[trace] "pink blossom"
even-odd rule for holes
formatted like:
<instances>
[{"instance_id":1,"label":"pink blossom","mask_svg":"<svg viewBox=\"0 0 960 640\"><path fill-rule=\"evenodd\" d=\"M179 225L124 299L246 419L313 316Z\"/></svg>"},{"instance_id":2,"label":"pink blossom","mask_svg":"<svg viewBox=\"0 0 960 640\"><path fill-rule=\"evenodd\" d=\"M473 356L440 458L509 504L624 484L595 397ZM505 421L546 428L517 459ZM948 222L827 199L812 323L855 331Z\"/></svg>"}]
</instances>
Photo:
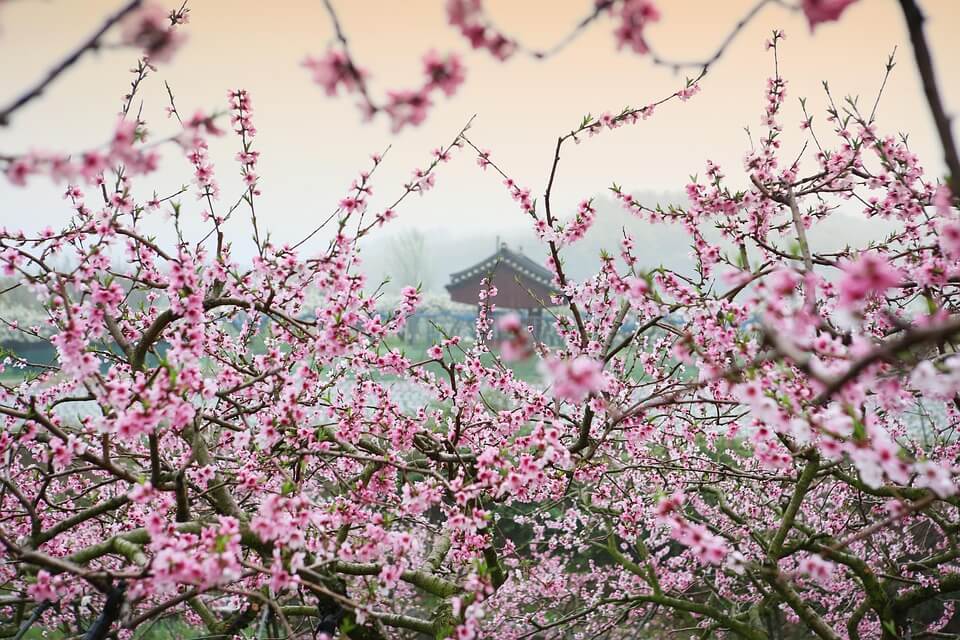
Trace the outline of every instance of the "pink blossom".
<instances>
[{"instance_id":1,"label":"pink blossom","mask_svg":"<svg viewBox=\"0 0 960 640\"><path fill-rule=\"evenodd\" d=\"M627 294L631 301L635 303L639 303L646 299L646 297L649 292L649 285L645 279L638 277L631 277L624 280L627 287Z\"/></svg>"},{"instance_id":2,"label":"pink blossom","mask_svg":"<svg viewBox=\"0 0 960 640\"><path fill-rule=\"evenodd\" d=\"M159 4L149 3L123 20L122 39L125 44L141 48L151 61L160 62L168 62L176 51L183 43L185 36L180 30L174 29L171 23L169 12Z\"/></svg>"},{"instance_id":3,"label":"pink blossom","mask_svg":"<svg viewBox=\"0 0 960 640\"><path fill-rule=\"evenodd\" d=\"M671 495L661 498L658 502L655 509L655 513L658 519L666 520L675 516L679 511L680 507L684 504L685 500L684 496L682 492L676 492Z\"/></svg>"},{"instance_id":4,"label":"pink blossom","mask_svg":"<svg viewBox=\"0 0 960 640\"><path fill-rule=\"evenodd\" d=\"M28 176L35 171L34 163L28 158L17 158L10 162L5 171L6 178L15 186L25 186Z\"/></svg>"},{"instance_id":5,"label":"pink blossom","mask_svg":"<svg viewBox=\"0 0 960 640\"><path fill-rule=\"evenodd\" d=\"M807 576L824 587L830 586L833 581L833 575L836 567L834 563L818 555L805 555L800 561L798 565L798 571L802 574Z\"/></svg>"},{"instance_id":6,"label":"pink blossom","mask_svg":"<svg viewBox=\"0 0 960 640\"><path fill-rule=\"evenodd\" d=\"M928 488L942 498L946 498L956 494L958 490L956 483L952 477L952 473L941 464L929 460L918 462L914 466L914 470L917 474L916 485Z\"/></svg>"},{"instance_id":7,"label":"pink blossom","mask_svg":"<svg viewBox=\"0 0 960 640\"><path fill-rule=\"evenodd\" d=\"M938 216L945 217L949 215L952 204L953 197L949 186L945 184L940 184L935 191L933 199L933 203Z\"/></svg>"},{"instance_id":8,"label":"pink blossom","mask_svg":"<svg viewBox=\"0 0 960 640\"><path fill-rule=\"evenodd\" d=\"M354 197L346 197L339 202L340 208L349 213L354 211L361 205L361 201Z\"/></svg>"},{"instance_id":9,"label":"pink blossom","mask_svg":"<svg viewBox=\"0 0 960 640\"><path fill-rule=\"evenodd\" d=\"M841 15L847 7L858 0L803 0L802 7L810 25L811 31L821 22L834 21L838 20Z\"/></svg>"},{"instance_id":10,"label":"pink blossom","mask_svg":"<svg viewBox=\"0 0 960 640\"><path fill-rule=\"evenodd\" d=\"M270 581L269 583L271 590L277 593L290 589L297 584L298 580L283 568L281 560L279 556L274 558L270 568Z\"/></svg>"},{"instance_id":11,"label":"pink blossom","mask_svg":"<svg viewBox=\"0 0 960 640\"><path fill-rule=\"evenodd\" d=\"M939 245L945 256L952 260L960 260L960 222L956 221L952 221L941 224L939 238Z\"/></svg>"},{"instance_id":12,"label":"pink blossom","mask_svg":"<svg viewBox=\"0 0 960 640\"><path fill-rule=\"evenodd\" d=\"M839 305L843 308L850 309L861 304L868 296L882 294L889 288L901 282L903 276L898 269L891 265L888 259L882 254L875 252L867 252L861 254L857 259L845 262L843 266L844 274L840 283Z\"/></svg>"},{"instance_id":13,"label":"pink blossom","mask_svg":"<svg viewBox=\"0 0 960 640\"><path fill-rule=\"evenodd\" d=\"M388 589L393 589L398 583L402 574L402 570L400 566L391 564L385 564L380 571L379 578L381 582Z\"/></svg>"},{"instance_id":14,"label":"pink blossom","mask_svg":"<svg viewBox=\"0 0 960 640\"><path fill-rule=\"evenodd\" d=\"M56 590L56 579L47 571L42 569L37 572L36 582L27 587L27 594L37 602L51 601L52 602L59 599Z\"/></svg>"},{"instance_id":15,"label":"pink blossom","mask_svg":"<svg viewBox=\"0 0 960 640\"><path fill-rule=\"evenodd\" d=\"M141 484L135 484L128 494L128 496L133 502L141 504L146 504L156 497L157 493L149 481Z\"/></svg>"},{"instance_id":16,"label":"pink blossom","mask_svg":"<svg viewBox=\"0 0 960 640\"><path fill-rule=\"evenodd\" d=\"M365 70L355 67L344 51L330 48L322 58L308 57L303 61L302 65L312 72L314 82L322 86L328 96L336 95L340 86L348 93L359 89L367 75Z\"/></svg>"},{"instance_id":17,"label":"pink blossom","mask_svg":"<svg viewBox=\"0 0 960 640\"><path fill-rule=\"evenodd\" d=\"M696 95L700 92L700 86L698 83L694 83L677 92L677 97L682 101L687 101L691 98Z\"/></svg>"},{"instance_id":18,"label":"pink blossom","mask_svg":"<svg viewBox=\"0 0 960 640\"><path fill-rule=\"evenodd\" d=\"M780 298L793 296L797 288L801 281L801 276L791 269L781 269L770 275L767 282L774 294Z\"/></svg>"},{"instance_id":19,"label":"pink blossom","mask_svg":"<svg viewBox=\"0 0 960 640\"><path fill-rule=\"evenodd\" d=\"M397 132L409 124L415 126L421 124L426 118L427 113L432 104L427 93L423 91L416 91L405 90L388 92L388 102L384 109L391 117L392 131Z\"/></svg>"},{"instance_id":20,"label":"pink blossom","mask_svg":"<svg viewBox=\"0 0 960 640\"><path fill-rule=\"evenodd\" d=\"M619 12L620 24L615 31L615 36L619 49L628 44L637 54L646 54L649 50L644 34L644 29L649 23L658 21L660 17L659 12L651 0L624 0Z\"/></svg>"},{"instance_id":21,"label":"pink blossom","mask_svg":"<svg viewBox=\"0 0 960 640\"><path fill-rule=\"evenodd\" d=\"M53 441L50 445L50 461L55 469L59 471L67 467L76 455L82 454L85 450L85 444L74 436L70 436L66 441L58 440Z\"/></svg>"},{"instance_id":22,"label":"pink blossom","mask_svg":"<svg viewBox=\"0 0 960 640\"><path fill-rule=\"evenodd\" d=\"M576 403L582 401L587 395L600 392L604 388L603 363L586 356L579 356L571 360L559 359L555 358L546 362L546 369L552 385L554 398Z\"/></svg>"},{"instance_id":23,"label":"pink blossom","mask_svg":"<svg viewBox=\"0 0 960 640\"><path fill-rule=\"evenodd\" d=\"M454 95L460 85L465 81L465 70L459 56L455 54L448 54L445 58L440 56L435 50L431 50L423 57L424 71L427 77L426 89L430 90L436 88L440 89L448 97Z\"/></svg>"},{"instance_id":24,"label":"pink blossom","mask_svg":"<svg viewBox=\"0 0 960 640\"><path fill-rule=\"evenodd\" d=\"M516 50L516 43L497 31L486 19L483 8L482 0L447 0L447 15L449 23L458 28L474 49L486 49L498 60L503 61L511 57Z\"/></svg>"},{"instance_id":25,"label":"pink blossom","mask_svg":"<svg viewBox=\"0 0 960 640\"><path fill-rule=\"evenodd\" d=\"M529 331L523 326L519 315L515 313L510 313L501 317L496 326L503 336L499 346L502 358L509 363L525 359L533 355L533 345Z\"/></svg>"}]
</instances>

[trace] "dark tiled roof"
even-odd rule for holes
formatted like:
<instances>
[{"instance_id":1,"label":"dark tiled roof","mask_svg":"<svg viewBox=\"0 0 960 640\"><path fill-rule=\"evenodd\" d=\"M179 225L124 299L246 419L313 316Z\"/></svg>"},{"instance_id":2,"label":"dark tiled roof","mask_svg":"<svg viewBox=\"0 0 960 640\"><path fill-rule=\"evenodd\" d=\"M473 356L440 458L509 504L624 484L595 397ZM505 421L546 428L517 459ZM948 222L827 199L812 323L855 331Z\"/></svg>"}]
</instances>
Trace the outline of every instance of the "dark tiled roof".
<instances>
[{"instance_id":1,"label":"dark tiled roof","mask_svg":"<svg viewBox=\"0 0 960 640\"><path fill-rule=\"evenodd\" d=\"M499 251L477 264L461 271L451 274L450 286L454 286L462 282L478 276L483 277L492 272L496 266L500 264L526 277L547 287L552 288L553 274L546 268L521 253L515 252L502 245Z\"/></svg>"}]
</instances>

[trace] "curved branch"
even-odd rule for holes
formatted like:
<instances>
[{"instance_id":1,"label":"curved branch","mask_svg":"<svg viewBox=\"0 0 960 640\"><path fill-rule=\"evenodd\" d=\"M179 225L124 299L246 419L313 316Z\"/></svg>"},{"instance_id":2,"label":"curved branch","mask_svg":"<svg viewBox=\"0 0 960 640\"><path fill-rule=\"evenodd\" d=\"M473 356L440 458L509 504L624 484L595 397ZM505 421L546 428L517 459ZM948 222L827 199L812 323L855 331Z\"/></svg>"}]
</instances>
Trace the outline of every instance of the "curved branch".
<instances>
[{"instance_id":1,"label":"curved branch","mask_svg":"<svg viewBox=\"0 0 960 640\"><path fill-rule=\"evenodd\" d=\"M98 30L53 68L48 71L47 75L34 86L17 98L9 105L0 111L0 126L7 126L13 113L40 96L57 78L78 62L81 57L87 52L98 48L103 37L113 26L142 4L142 0L130 0L128 3L108 18Z\"/></svg>"}]
</instances>

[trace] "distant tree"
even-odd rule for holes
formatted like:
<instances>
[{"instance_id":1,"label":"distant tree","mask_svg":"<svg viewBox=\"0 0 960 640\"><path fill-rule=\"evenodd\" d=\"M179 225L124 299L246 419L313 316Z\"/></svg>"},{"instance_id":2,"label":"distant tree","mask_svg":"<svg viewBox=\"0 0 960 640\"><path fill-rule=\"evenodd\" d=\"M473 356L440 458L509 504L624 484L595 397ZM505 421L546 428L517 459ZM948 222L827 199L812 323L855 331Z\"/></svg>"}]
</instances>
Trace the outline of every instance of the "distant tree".
<instances>
[{"instance_id":1,"label":"distant tree","mask_svg":"<svg viewBox=\"0 0 960 640\"><path fill-rule=\"evenodd\" d=\"M426 236L418 229L408 229L395 234L390 239L388 245L389 254L387 264L389 270L387 275L391 280L391 285L398 289L407 286L420 287L424 289L429 289L433 283L433 275L427 250Z\"/></svg>"}]
</instances>

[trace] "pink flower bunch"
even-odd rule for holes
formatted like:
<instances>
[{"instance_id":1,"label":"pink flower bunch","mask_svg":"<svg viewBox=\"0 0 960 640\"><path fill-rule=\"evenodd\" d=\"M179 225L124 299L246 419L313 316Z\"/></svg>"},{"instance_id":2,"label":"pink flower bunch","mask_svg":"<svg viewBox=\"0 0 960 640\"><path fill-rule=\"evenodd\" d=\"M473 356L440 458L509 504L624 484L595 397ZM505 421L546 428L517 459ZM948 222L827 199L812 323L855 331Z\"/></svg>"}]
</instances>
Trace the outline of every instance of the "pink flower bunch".
<instances>
[{"instance_id":1,"label":"pink flower bunch","mask_svg":"<svg viewBox=\"0 0 960 640\"><path fill-rule=\"evenodd\" d=\"M348 93L359 90L368 74L366 70L356 67L344 51L337 49L330 49L321 57L308 56L301 64L313 74L313 81L321 86L328 96L336 96L341 86Z\"/></svg>"},{"instance_id":2,"label":"pink flower bunch","mask_svg":"<svg viewBox=\"0 0 960 640\"><path fill-rule=\"evenodd\" d=\"M474 49L485 49L499 61L504 61L510 58L516 50L516 43L495 29L487 20L484 12L482 0L447 0L446 10L449 24L457 28Z\"/></svg>"},{"instance_id":3,"label":"pink flower bunch","mask_svg":"<svg viewBox=\"0 0 960 640\"><path fill-rule=\"evenodd\" d=\"M458 55L454 54L447 54L444 58L436 50L431 50L423 56L424 73L427 77L427 81L423 91L430 91L434 89L439 89L448 97L453 96L465 79L465 69Z\"/></svg>"},{"instance_id":4,"label":"pink flower bunch","mask_svg":"<svg viewBox=\"0 0 960 640\"><path fill-rule=\"evenodd\" d=\"M203 134L208 128L200 126L187 126L178 139L179 143L185 154L187 159L194 169L194 182L198 189L198 197L209 197L215 199L219 197L220 189L215 177L215 169L208 153L208 143ZM189 124L195 125L192 119Z\"/></svg>"},{"instance_id":5,"label":"pink flower bunch","mask_svg":"<svg viewBox=\"0 0 960 640\"><path fill-rule=\"evenodd\" d=\"M681 509L686 500L681 492L660 499L655 508L656 519L660 522L671 526L671 537L690 549L695 558L703 564L719 565L723 563L729 552L729 545L723 537L713 533L703 524L690 522L683 515Z\"/></svg>"},{"instance_id":6,"label":"pink flower bunch","mask_svg":"<svg viewBox=\"0 0 960 640\"><path fill-rule=\"evenodd\" d=\"M523 188L516 184L512 179L508 178L503 183L508 190L513 200L517 202L522 212L529 213L534 207L530 188Z\"/></svg>"},{"instance_id":7,"label":"pink flower bunch","mask_svg":"<svg viewBox=\"0 0 960 640\"><path fill-rule=\"evenodd\" d=\"M235 128L235 132L241 137L242 149L236 156L244 182L252 195L258 194L257 188L258 176L256 172L256 168L259 157L259 152L252 149L252 140L256 135L257 131L252 120L252 106L250 96L246 90L233 90L227 95L231 101L231 108L233 112L231 116L231 123Z\"/></svg>"},{"instance_id":8,"label":"pink flower bunch","mask_svg":"<svg viewBox=\"0 0 960 640\"><path fill-rule=\"evenodd\" d=\"M802 9L809 23L811 32L819 23L838 20L849 5L853 4L858 0L803 0L802 5Z\"/></svg>"},{"instance_id":9,"label":"pink flower bunch","mask_svg":"<svg viewBox=\"0 0 960 640\"><path fill-rule=\"evenodd\" d=\"M136 145L146 138L146 129L137 121L122 119L118 122L106 149L93 149L80 153L78 160L68 155L33 153L13 158L4 169L4 174L9 182L15 186L24 187L31 176L44 175L58 183L82 178L87 184L95 185L102 181L102 175L108 168L122 165L126 174L133 176L149 174L156 170L159 162L159 153L153 149L145 149Z\"/></svg>"},{"instance_id":10,"label":"pink flower bunch","mask_svg":"<svg viewBox=\"0 0 960 640\"><path fill-rule=\"evenodd\" d=\"M575 218L567 224L564 229L562 239L565 244L571 244L583 238L594 222L596 217L596 211L590 200L584 200L579 205Z\"/></svg>"},{"instance_id":11,"label":"pink flower bunch","mask_svg":"<svg viewBox=\"0 0 960 640\"><path fill-rule=\"evenodd\" d=\"M603 372L603 363L587 356L583 355L568 359L553 358L545 362L545 371L551 384L553 396L559 400L575 403L582 402L588 395L600 393L606 387L606 382Z\"/></svg>"},{"instance_id":12,"label":"pink flower bunch","mask_svg":"<svg viewBox=\"0 0 960 640\"><path fill-rule=\"evenodd\" d=\"M526 359L534 354L533 341L529 331L523 326L519 315L515 313L508 313L498 320L497 327L503 337L499 344L501 358L508 362L513 362Z\"/></svg>"},{"instance_id":13,"label":"pink flower bunch","mask_svg":"<svg viewBox=\"0 0 960 640\"><path fill-rule=\"evenodd\" d=\"M699 83L694 83L685 87L677 92L677 95L680 100L686 102L691 98L699 93L701 89Z\"/></svg>"},{"instance_id":14,"label":"pink flower bunch","mask_svg":"<svg viewBox=\"0 0 960 640\"><path fill-rule=\"evenodd\" d=\"M914 470L917 474L916 484L921 487L926 487L942 498L947 498L958 494L958 485L953 476L953 471L945 465L934 461L924 460L917 462L914 466Z\"/></svg>"},{"instance_id":15,"label":"pink flower bunch","mask_svg":"<svg viewBox=\"0 0 960 640\"><path fill-rule=\"evenodd\" d=\"M798 565L798 571L823 587L829 587L832 583L836 565L832 562L819 555L808 554L803 556Z\"/></svg>"},{"instance_id":16,"label":"pink flower bunch","mask_svg":"<svg viewBox=\"0 0 960 640\"><path fill-rule=\"evenodd\" d=\"M945 184L939 184L935 192L932 202L938 215L942 217L946 217L950 214L950 210L953 205L953 195L949 186Z\"/></svg>"},{"instance_id":17,"label":"pink flower bunch","mask_svg":"<svg viewBox=\"0 0 960 640\"><path fill-rule=\"evenodd\" d=\"M36 581L27 588L27 593L35 602L54 602L59 599L58 590L60 587L62 580L61 576L55 576L46 570L42 569L37 572Z\"/></svg>"},{"instance_id":18,"label":"pink flower bunch","mask_svg":"<svg viewBox=\"0 0 960 640\"><path fill-rule=\"evenodd\" d=\"M903 277L899 269L893 266L883 254L876 252L865 252L855 259L847 262L843 265L843 275L839 284L839 292L838 305L844 309L855 309L871 296L884 294L888 289L895 286L901 282Z\"/></svg>"},{"instance_id":19,"label":"pink flower bunch","mask_svg":"<svg viewBox=\"0 0 960 640\"><path fill-rule=\"evenodd\" d=\"M645 38L644 31L649 24L660 20L660 13L651 0L623 0L621 6L615 10L616 15L620 22L614 32L618 48L629 46L635 53L644 54L649 53L649 48Z\"/></svg>"},{"instance_id":20,"label":"pink flower bunch","mask_svg":"<svg viewBox=\"0 0 960 640\"><path fill-rule=\"evenodd\" d=\"M122 27L122 39L124 44L142 49L151 62L169 62L187 37L174 27L186 21L186 14L175 11L170 12L157 3L149 3L125 18Z\"/></svg>"},{"instance_id":21,"label":"pink flower bunch","mask_svg":"<svg viewBox=\"0 0 960 640\"><path fill-rule=\"evenodd\" d=\"M74 436L69 436L66 441L58 440L51 442L49 460L55 470L63 470L69 466L75 456L82 454L86 448L85 443Z\"/></svg>"},{"instance_id":22,"label":"pink flower bunch","mask_svg":"<svg viewBox=\"0 0 960 640\"><path fill-rule=\"evenodd\" d=\"M394 133L398 132L407 125L417 126L425 120L429 109L433 104L427 91L422 90L399 90L387 92L388 101L384 109L391 119L391 128Z\"/></svg>"},{"instance_id":23,"label":"pink flower bunch","mask_svg":"<svg viewBox=\"0 0 960 640\"><path fill-rule=\"evenodd\" d=\"M366 71L357 67L345 51L331 48L322 58L307 57L302 64L312 72L314 81L323 87L327 95L334 96L342 86L346 92L361 92L363 100L361 107L369 118L381 110L390 116L392 130L396 133L408 125L417 126L424 121L433 103L430 96L435 91L441 91L448 97L453 96L465 79L465 68L457 54L449 54L444 57L434 50L428 51L423 58L424 71L426 78L424 85L418 89L392 90L387 92L387 101L382 106L375 104L367 93L366 82L368 75Z\"/></svg>"},{"instance_id":24,"label":"pink flower bunch","mask_svg":"<svg viewBox=\"0 0 960 640\"><path fill-rule=\"evenodd\" d=\"M387 91L388 100L383 109L390 117L392 130L397 132L407 125L417 126L424 121L430 108L433 104L429 94L436 90L442 91L447 97L453 96L465 79L465 69L459 57L455 53L443 57L433 49L423 56L424 72L427 80L419 90L409 90Z\"/></svg>"},{"instance_id":25,"label":"pink flower bunch","mask_svg":"<svg viewBox=\"0 0 960 640\"><path fill-rule=\"evenodd\" d=\"M178 532L175 527L165 525L162 515L155 511L147 518L147 527L151 535L151 548L154 553L152 568L157 586L164 588L180 584L196 585L202 588L231 582L240 577L241 569L240 527L237 519L223 516L216 525L204 528L199 535Z\"/></svg>"},{"instance_id":26,"label":"pink flower bunch","mask_svg":"<svg viewBox=\"0 0 960 640\"><path fill-rule=\"evenodd\" d=\"M698 523L692 524L685 520L676 520L670 535L681 544L688 547L698 561L704 564L722 565L729 552L729 545L723 537L710 532L707 526Z\"/></svg>"}]
</instances>

